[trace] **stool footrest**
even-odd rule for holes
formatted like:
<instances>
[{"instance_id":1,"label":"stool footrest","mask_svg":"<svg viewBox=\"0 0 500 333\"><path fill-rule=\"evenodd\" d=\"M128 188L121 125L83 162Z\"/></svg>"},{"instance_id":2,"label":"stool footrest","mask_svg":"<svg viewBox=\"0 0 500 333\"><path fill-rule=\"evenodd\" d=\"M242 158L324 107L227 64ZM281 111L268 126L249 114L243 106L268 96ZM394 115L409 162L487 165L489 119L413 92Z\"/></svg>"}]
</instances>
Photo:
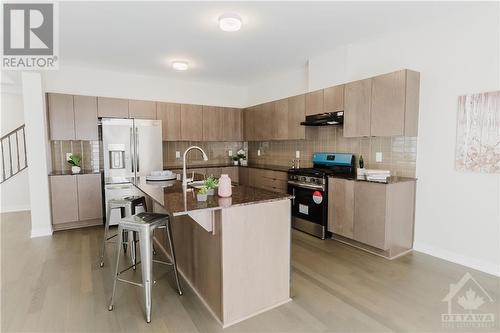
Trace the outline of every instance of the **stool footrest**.
<instances>
[{"instance_id":1,"label":"stool footrest","mask_svg":"<svg viewBox=\"0 0 500 333\"><path fill-rule=\"evenodd\" d=\"M126 268L118 273L117 276L125 272L138 265L142 262L140 261L138 262L134 265L132 265Z\"/></svg>"},{"instance_id":2,"label":"stool footrest","mask_svg":"<svg viewBox=\"0 0 500 333\"><path fill-rule=\"evenodd\" d=\"M171 262L167 262L159 260L157 260L153 259L152 261L156 263L159 263L160 264L172 266L174 264Z\"/></svg>"},{"instance_id":3,"label":"stool footrest","mask_svg":"<svg viewBox=\"0 0 500 333\"><path fill-rule=\"evenodd\" d=\"M116 278L118 279L116 280L124 283L126 283L139 287L144 287L144 285L140 283L135 282L128 280L120 278Z\"/></svg>"}]
</instances>

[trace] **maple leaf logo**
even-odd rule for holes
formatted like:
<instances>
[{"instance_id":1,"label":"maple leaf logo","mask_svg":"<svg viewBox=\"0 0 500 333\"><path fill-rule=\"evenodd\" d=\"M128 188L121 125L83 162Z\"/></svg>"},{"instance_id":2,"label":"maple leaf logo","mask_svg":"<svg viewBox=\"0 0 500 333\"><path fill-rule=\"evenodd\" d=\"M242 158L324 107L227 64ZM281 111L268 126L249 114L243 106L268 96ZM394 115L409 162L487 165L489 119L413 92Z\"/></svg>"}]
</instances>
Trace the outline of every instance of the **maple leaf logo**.
<instances>
[{"instance_id":1,"label":"maple leaf logo","mask_svg":"<svg viewBox=\"0 0 500 333\"><path fill-rule=\"evenodd\" d=\"M484 302L484 301L483 297L476 295L476 292L469 288L466 292L464 296L460 296L457 301L459 305L460 305L466 310L475 310L479 308Z\"/></svg>"}]
</instances>

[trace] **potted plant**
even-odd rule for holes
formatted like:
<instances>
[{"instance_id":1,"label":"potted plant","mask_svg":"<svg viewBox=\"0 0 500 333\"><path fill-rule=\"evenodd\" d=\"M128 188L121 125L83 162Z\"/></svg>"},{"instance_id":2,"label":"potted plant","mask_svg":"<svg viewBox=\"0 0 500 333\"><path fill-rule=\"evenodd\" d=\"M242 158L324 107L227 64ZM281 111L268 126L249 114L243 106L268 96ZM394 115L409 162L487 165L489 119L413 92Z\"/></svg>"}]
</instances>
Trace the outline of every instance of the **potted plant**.
<instances>
[{"instance_id":1,"label":"potted plant","mask_svg":"<svg viewBox=\"0 0 500 333\"><path fill-rule=\"evenodd\" d=\"M209 176L204 182L204 186L206 187L208 191L207 194L210 195L214 195L214 191L217 186L218 186L218 182L216 178L212 176Z\"/></svg>"},{"instance_id":2,"label":"potted plant","mask_svg":"<svg viewBox=\"0 0 500 333\"><path fill-rule=\"evenodd\" d=\"M207 196L208 190L206 186L203 186L198 190L197 195L197 201L202 202L207 201Z\"/></svg>"},{"instance_id":3,"label":"potted plant","mask_svg":"<svg viewBox=\"0 0 500 333\"><path fill-rule=\"evenodd\" d=\"M68 162L71 166L71 170L73 174L77 174L80 173L81 169L80 164L81 166L81 156L77 154L71 154L69 157Z\"/></svg>"},{"instance_id":4,"label":"potted plant","mask_svg":"<svg viewBox=\"0 0 500 333\"><path fill-rule=\"evenodd\" d=\"M233 155L235 156L232 156L233 164L236 166L238 166L239 161L239 157L237 155Z\"/></svg>"},{"instance_id":5,"label":"potted plant","mask_svg":"<svg viewBox=\"0 0 500 333\"><path fill-rule=\"evenodd\" d=\"M237 153L237 155L239 159L240 165L245 166L247 166L247 159L245 151L242 149L240 149Z\"/></svg>"}]
</instances>

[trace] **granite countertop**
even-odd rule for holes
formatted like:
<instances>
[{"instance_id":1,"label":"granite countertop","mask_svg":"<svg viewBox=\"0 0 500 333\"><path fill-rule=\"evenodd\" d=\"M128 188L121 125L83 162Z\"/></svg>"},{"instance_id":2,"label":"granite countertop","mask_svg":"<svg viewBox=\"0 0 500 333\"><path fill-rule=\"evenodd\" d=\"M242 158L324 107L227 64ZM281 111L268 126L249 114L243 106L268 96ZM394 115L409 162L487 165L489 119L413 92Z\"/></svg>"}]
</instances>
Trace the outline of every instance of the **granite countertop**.
<instances>
[{"instance_id":1,"label":"granite countertop","mask_svg":"<svg viewBox=\"0 0 500 333\"><path fill-rule=\"evenodd\" d=\"M416 178L408 177L393 176L389 177L387 182L380 182L370 181L358 179L354 176L348 175L331 175L328 177L333 178L340 178L354 181L365 182L383 184L392 184L411 181L416 181L417 179Z\"/></svg>"},{"instance_id":2,"label":"granite countertop","mask_svg":"<svg viewBox=\"0 0 500 333\"><path fill-rule=\"evenodd\" d=\"M72 173L71 170L57 170L49 173L49 176L56 176L69 175L73 175L92 174L97 174L101 173L100 171L88 170L81 170L81 172L76 174Z\"/></svg>"},{"instance_id":3,"label":"granite countertop","mask_svg":"<svg viewBox=\"0 0 500 333\"><path fill-rule=\"evenodd\" d=\"M175 216L184 215L192 211L207 210L217 210L237 206L263 203L281 200L292 199L291 195L272 192L242 185L233 185L232 190L232 196L228 198L221 198L216 195L209 196L206 202L198 202L196 196L196 190L189 187L187 190L183 189L181 181L175 180L162 182L146 181L145 177L139 177L133 181L134 185L160 205L168 212ZM201 179L201 175L195 175L195 179Z\"/></svg>"},{"instance_id":4,"label":"granite countertop","mask_svg":"<svg viewBox=\"0 0 500 333\"><path fill-rule=\"evenodd\" d=\"M246 166L239 166L237 167L263 169L277 171L286 172L291 168L283 166L273 165L259 164L251 163ZM186 169L212 168L225 167L236 167L235 165L228 163L208 163L206 164L192 165L188 165ZM167 165L162 168L165 170L177 170L182 169L182 166L176 165Z\"/></svg>"}]
</instances>

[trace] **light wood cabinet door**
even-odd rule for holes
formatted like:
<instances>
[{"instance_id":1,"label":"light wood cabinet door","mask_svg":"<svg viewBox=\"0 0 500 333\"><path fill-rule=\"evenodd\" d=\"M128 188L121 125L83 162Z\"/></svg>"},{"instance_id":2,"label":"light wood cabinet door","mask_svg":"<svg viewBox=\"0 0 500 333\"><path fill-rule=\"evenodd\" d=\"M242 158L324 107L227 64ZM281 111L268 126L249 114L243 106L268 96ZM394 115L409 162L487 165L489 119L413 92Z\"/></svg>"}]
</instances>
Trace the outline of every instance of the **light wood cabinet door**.
<instances>
[{"instance_id":1,"label":"light wood cabinet door","mask_svg":"<svg viewBox=\"0 0 500 333\"><path fill-rule=\"evenodd\" d=\"M132 100L129 100L129 106L128 104L129 114L129 118L144 119L153 119L151 120L157 119L157 115L156 102L154 101Z\"/></svg>"},{"instance_id":2,"label":"light wood cabinet door","mask_svg":"<svg viewBox=\"0 0 500 333\"><path fill-rule=\"evenodd\" d=\"M72 95L49 93L48 96L48 107L49 119L50 139L52 140L75 140L75 123L73 99Z\"/></svg>"},{"instance_id":3,"label":"light wood cabinet door","mask_svg":"<svg viewBox=\"0 0 500 333\"><path fill-rule=\"evenodd\" d=\"M236 166L231 166L233 167L225 167L221 168L221 175L223 174L227 174L230 178L232 182L234 182L238 183L239 181L239 170L240 168Z\"/></svg>"},{"instance_id":4,"label":"light wood cabinet door","mask_svg":"<svg viewBox=\"0 0 500 333\"><path fill-rule=\"evenodd\" d=\"M76 140L98 140L98 134L97 101L97 97L91 96L86 96L74 95L74 106L75 128L75 136Z\"/></svg>"},{"instance_id":5,"label":"light wood cabinet door","mask_svg":"<svg viewBox=\"0 0 500 333\"><path fill-rule=\"evenodd\" d=\"M333 178L329 178L328 197L329 202L328 205L328 230L336 234L352 239L354 235L354 181L350 180Z\"/></svg>"},{"instance_id":6,"label":"light wood cabinet door","mask_svg":"<svg viewBox=\"0 0 500 333\"><path fill-rule=\"evenodd\" d=\"M203 141L203 110L201 105L181 104L181 140L186 141Z\"/></svg>"},{"instance_id":7,"label":"light wood cabinet door","mask_svg":"<svg viewBox=\"0 0 500 333\"><path fill-rule=\"evenodd\" d=\"M173 103L157 102L157 119L162 121L162 141L176 141L181 140L181 104Z\"/></svg>"},{"instance_id":8,"label":"light wood cabinet door","mask_svg":"<svg viewBox=\"0 0 500 333\"><path fill-rule=\"evenodd\" d=\"M335 112L344 110L344 84L323 89L324 91L324 112Z\"/></svg>"},{"instance_id":9,"label":"light wood cabinet door","mask_svg":"<svg viewBox=\"0 0 500 333\"><path fill-rule=\"evenodd\" d=\"M247 186L250 186L249 172L249 168L247 167L238 167L238 180L239 184Z\"/></svg>"},{"instance_id":10,"label":"light wood cabinet door","mask_svg":"<svg viewBox=\"0 0 500 333\"><path fill-rule=\"evenodd\" d=\"M77 178L78 202L78 207L79 221L102 218L102 209L101 174L86 174L82 175L78 175L74 178Z\"/></svg>"},{"instance_id":11,"label":"light wood cabinet door","mask_svg":"<svg viewBox=\"0 0 500 333\"><path fill-rule=\"evenodd\" d=\"M65 175L61 176L50 176L51 207L52 213L52 224L59 224L78 221L78 207L77 184L77 177L72 175Z\"/></svg>"},{"instance_id":12,"label":"light wood cabinet door","mask_svg":"<svg viewBox=\"0 0 500 333\"><path fill-rule=\"evenodd\" d=\"M272 117L271 130L270 129L272 139L279 140L284 140L289 139L288 128L288 121L289 111L288 98L287 98L276 101L275 104L274 112Z\"/></svg>"},{"instance_id":13,"label":"light wood cabinet door","mask_svg":"<svg viewBox=\"0 0 500 333\"><path fill-rule=\"evenodd\" d=\"M274 137L275 127L274 129L275 111L275 106L276 106L275 102L269 102L261 105L261 106L258 110L257 115L256 130L256 140L272 140Z\"/></svg>"},{"instance_id":14,"label":"light wood cabinet door","mask_svg":"<svg viewBox=\"0 0 500 333\"><path fill-rule=\"evenodd\" d=\"M355 81L345 85L344 108L344 113L343 136L346 137L353 137L370 136L370 113L371 97L372 83L371 79L366 79L364 80Z\"/></svg>"},{"instance_id":15,"label":"light wood cabinet door","mask_svg":"<svg viewBox=\"0 0 500 333\"><path fill-rule=\"evenodd\" d=\"M257 126L261 111L262 105L257 105L246 109L244 112L245 139L248 141L258 141L258 135Z\"/></svg>"},{"instance_id":16,"label":"light wood cabinet door","mask_svg":"<svg viewBox=\"0 0 500 333\"><path fill-rule=\"evenodd\" d=\"M399 136L404 135L405 111L406 81L406 71L404 70L373 77L372 82L371 109L371 136Z\"/></svg>"},{"instance_id":17,"label":"light wood cabinet door","mask_svg":"<svg viewBox=\"0 0 500 333\"><path fill-rule=\"evenodd\" d=\"M288 98L288 131L287 138L291 140L305 139L305 126L299 124L305 120L305 95L303 94Z\"/></svg>"},{"instance_id":18,"label":"light wood cabinet door","mask_svg":"<svg viewBox=\"0 0 500 333\"><path fill-rule=\"evenodd\" d=\"M386 250L388 247L386 233L386 188L387 184L378 184L367 182L355 182L354 191L354 240L364 243L379 249Z\"/></svg>"},{"instance_id":19,"label":"light wood cabinet door","mask_svg":"<svg viewBox=\"0 0 500 333\"><path fill-rule=\"evenodd\" d=\"M223 118L223 141L242 141L243 139L242 133L243 129L242 125L243 119L242 110L235 108L222 108Z\"/></svg>"},{"instance_id":20,"label":"light wood cabinet door","mask_svg":"<svg viewBox=\"0 0 500 333\"><path fill-rule=\"evenodd\" d=\"M406 92L405 113L404 136L417 136L418 134L419 101L420 79L420 73L410 70L406 70Z\"/></svg>"},{"instance_id":21,"label":"light wood cabinet door","mask_svg":"<svg viewBox=\"0 0 500 333\"><path fill-rule=\"evenodd\" d=\"M104 97L98 97L98 117L122 118L129 118L128 101L127 99L112 98Z\"/></svg>"},{"instance_id":22,"label":"light wood cabinet door","mask_svg":"<svg viewBox=\"0 0 500 333\"><path fill-rule=\"evenodd\" d=\"M223 125L223 117L224 115L222 107L210 106L203 106L203 141L223 141L224 128Z\"/></svg>"},{"instance_id":23,"label":"light wood cabinet door","mask_svg":"<svg viewBox=\"0 0 500 333\"><path fill-rule=\"evenodd\" d=\"M310 92L306 94L306 115L312 115L319 114L324 112L324 93L322 89L316 91Z\"/></svg>"}]
</instances>

